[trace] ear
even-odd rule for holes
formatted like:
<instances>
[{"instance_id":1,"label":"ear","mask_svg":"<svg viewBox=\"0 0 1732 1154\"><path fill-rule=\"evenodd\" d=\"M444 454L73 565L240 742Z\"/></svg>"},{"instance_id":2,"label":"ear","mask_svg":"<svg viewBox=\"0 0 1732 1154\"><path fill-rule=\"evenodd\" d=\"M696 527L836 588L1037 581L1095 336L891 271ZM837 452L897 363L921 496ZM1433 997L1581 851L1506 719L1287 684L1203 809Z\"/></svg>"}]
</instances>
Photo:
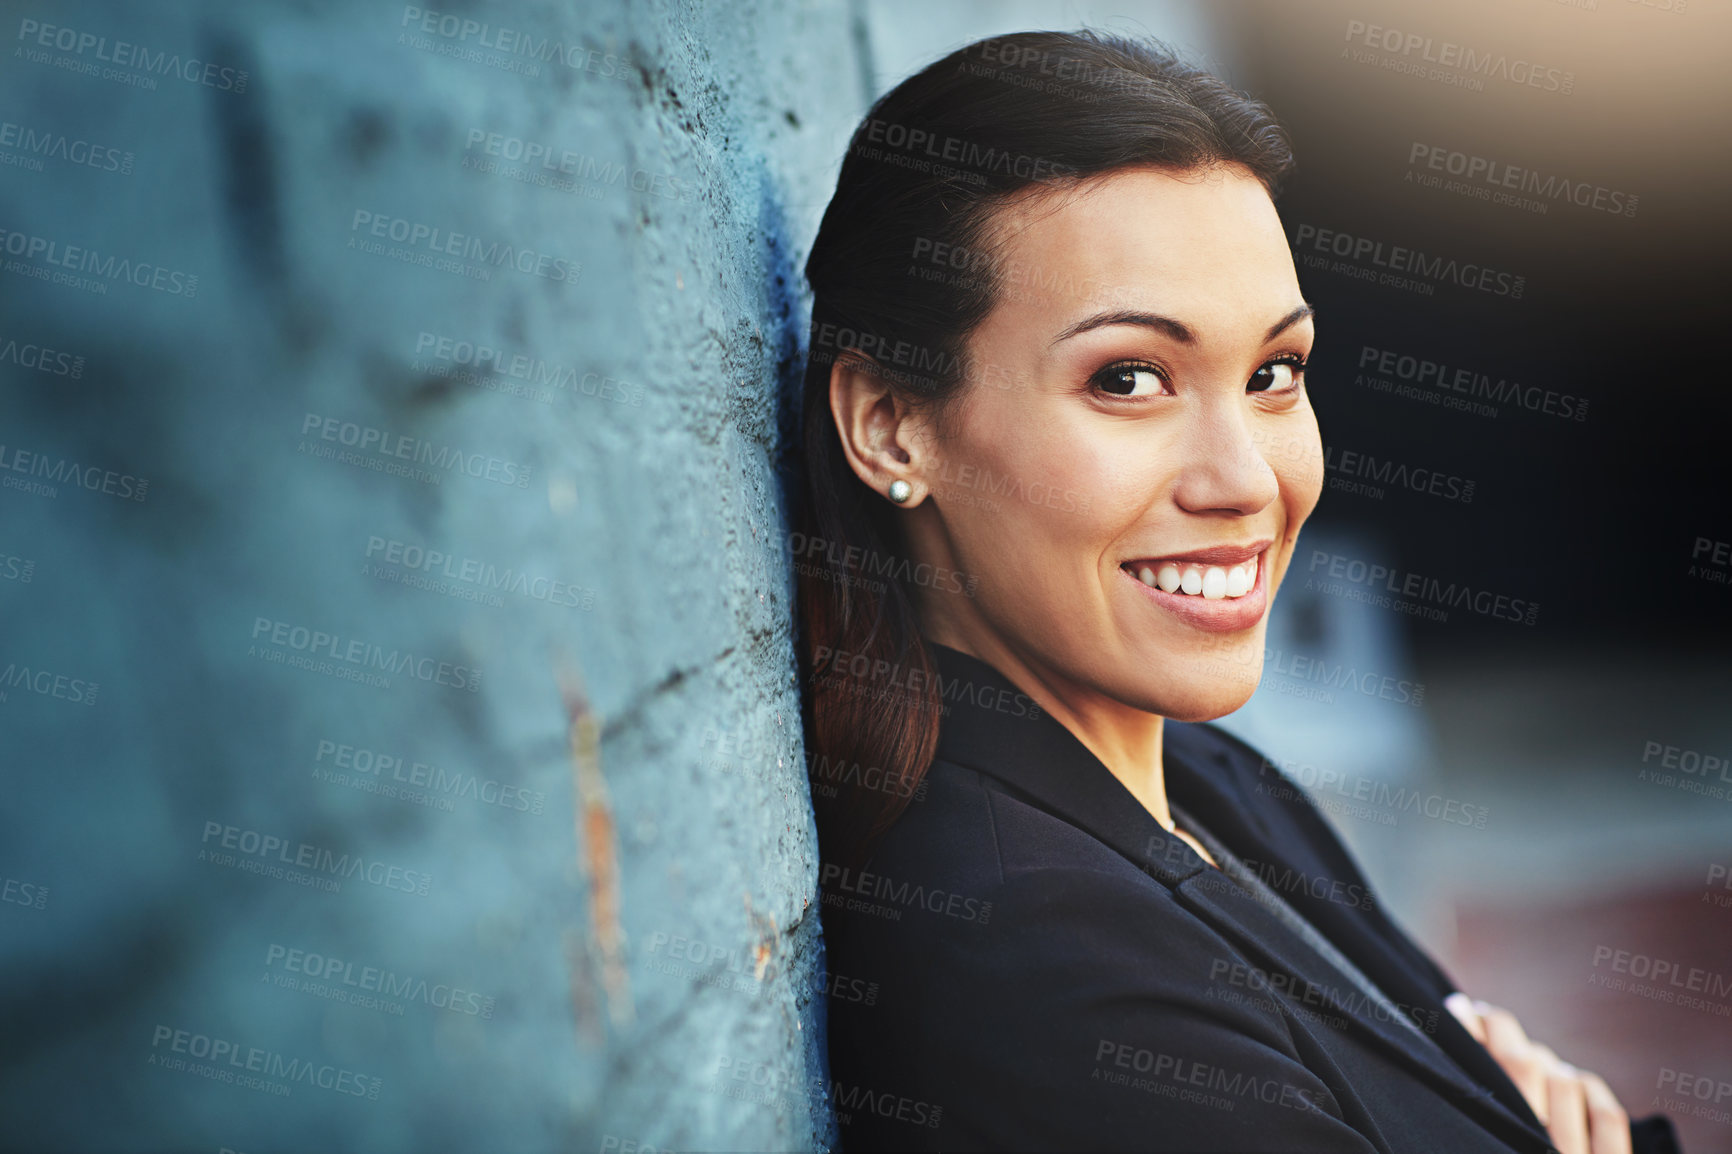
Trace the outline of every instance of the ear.
<instances>
[{"instance_id":1,"label":"ear","mask_svg":"<svg viewBox=\"0 0 1732 1154\"><path fill-rule=\"evenodd\" d=\"M929 430L925 419L876 372L876 363L856 350L846 350L832 365L829 393L830 406L845 457L856 475L870 488L887 498L892 482L905 481L912 489L907 499L896 504L907 509L923 501L928 491L923 476Z\"/></svg>"}]
</instances>

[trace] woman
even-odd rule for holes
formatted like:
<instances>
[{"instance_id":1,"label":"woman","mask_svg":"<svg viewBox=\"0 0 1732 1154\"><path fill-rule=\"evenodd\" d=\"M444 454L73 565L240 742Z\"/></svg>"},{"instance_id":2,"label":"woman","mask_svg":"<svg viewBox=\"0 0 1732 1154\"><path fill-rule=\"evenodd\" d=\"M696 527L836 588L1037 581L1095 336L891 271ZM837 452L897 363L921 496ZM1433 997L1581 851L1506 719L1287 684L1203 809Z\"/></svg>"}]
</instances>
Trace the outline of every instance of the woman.
<instances>
[{"instance_id":1,"label":"woman","mask_svg":"<svg viewBox=\"0 0 1732 1154\"><path fill-rule=\"evenodd\" d=\"M879 101L855 135L807 267L815 301L803 414L807 481L800 536L803 654L829 960L832 1091L846 1148L1536 1152L1599 1154L1675 1149L1663 1116L1632 1125L1605 1083L1529 1041L1509 1013L1469 1000L1381 910L1334 833L1259 754L1206 722L1240 707L1258 683L1268 608L1322 487L1322 449L1303 378L1315 331L1272 200L1293 161L1267 109L1154 45L1091 34L1027 33L971 45L921 71ZM1308 882L1271 888L1272 869Z\"/></svg>"}]
</instances>

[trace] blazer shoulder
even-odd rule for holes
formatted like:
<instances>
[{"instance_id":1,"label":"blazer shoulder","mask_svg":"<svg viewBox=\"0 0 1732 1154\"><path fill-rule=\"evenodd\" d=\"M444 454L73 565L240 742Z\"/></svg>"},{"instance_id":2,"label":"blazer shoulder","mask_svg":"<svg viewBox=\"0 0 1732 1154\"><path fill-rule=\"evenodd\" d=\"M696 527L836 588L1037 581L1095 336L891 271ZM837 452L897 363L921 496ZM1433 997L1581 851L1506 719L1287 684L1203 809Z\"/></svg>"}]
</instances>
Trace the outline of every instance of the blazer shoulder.
<instances>
[{"instance_id":1,"label":"blazer shoulder","mask_svg":"<svg viewBox=\"0 0 1732 1154\"><path fill-rule=\"evenodd\" d=\"M1150 876L1087 829L1026 799L989 775L955 762L937 758L928 769L926 794L914 800L871 857L874 863L975 878L991 885L1004 885L1023 873L1046 872L1116 876L1136 886L1154 885Z\"/></svg>"},{"instance_id":2,"label":"blazer shoulder","mask_svg":"<svg viewBox=\"0 0 1732 1154\"><path fill-rule=\"evenodd\" d=\"M1275 777L1288 780L1276 761L1248 742L1213 722L1168 722L1163 736L1166 747L1191 760L1228 771L1234 781L1242 785L1254 785L1260 778Z\"/></svg>"},{"instance_id":3,"label":"blazer shoulder","mask_svg":"<svg viewBox=\"0 0 1732 1154\"><path fill-rule=\"evenodd\" d=\"M1057 965L1069 965L1095 947L1130 971L1141 972L1147 958L1186 958L1204 963L1232 950L1220 936L1185 907L1171 889L1089 831L1002 788L992 777L952 762L935 761L928 792L893 829L867 863L868 881L881 892L895 892L902 884L961 895L978 903L980 918L905 916L899 929L932 945L932 976L939 974L938 955L969 961L956 976L963 977L984 952L1010 951L1025 962L1045 954Z\"/></svg>"},{"instance_id":4,"label":"blazer shoulder","mask_svg":"<svg viewBox=\"0 0 1732 1154\"><path fill-rule=\"evenodd\" d=\"M1309 793L1282 768L1279 762L1244 740L1213 723L1169 723L1165 745L1192 774L1185 792L1200 801L1200 821L1212 814L1228 817L1228 824L1241 824L1252 832L1264 851L1282 854L1306 845L1311 852L1334 858L1347 853L1334 826L1320 814ZM1169 766L1169 789L1174 789L1174 770Z\"/></svg>"}]
</instances>

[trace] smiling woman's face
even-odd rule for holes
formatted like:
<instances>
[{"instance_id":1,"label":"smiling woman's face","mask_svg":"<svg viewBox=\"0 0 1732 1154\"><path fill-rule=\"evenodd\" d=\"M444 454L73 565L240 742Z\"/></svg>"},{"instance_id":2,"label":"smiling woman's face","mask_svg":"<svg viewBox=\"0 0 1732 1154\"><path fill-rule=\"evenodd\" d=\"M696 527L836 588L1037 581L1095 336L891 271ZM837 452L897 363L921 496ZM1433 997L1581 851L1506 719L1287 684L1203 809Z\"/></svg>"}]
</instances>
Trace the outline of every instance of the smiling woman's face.
<instances>
[{"instance_id":1,"label":"smiling woman's face","mask_svg":"<svg viewBox=\"0 0 1732 1154\"><path fill-rule=\"evenodd\" d=\"M916 483L917 500L903 514L915 557L978 579L972 598L920 589L923 627L931 637L988 659L1010 656L1053 693L1081 707L1090 693L1181 721L1218 717L1244 704L1260 677L1268 608L1322 487L1324 455L1300 367L1315 336L1277 213L1261 183L1240 167L1174 173L1144 168L1120 170L1003 210L997 222L1004 287L992 312L967 341L972 372L940 434L918 418L897 437L909 456L897 473Z\"/></svg>"}]
</instances>

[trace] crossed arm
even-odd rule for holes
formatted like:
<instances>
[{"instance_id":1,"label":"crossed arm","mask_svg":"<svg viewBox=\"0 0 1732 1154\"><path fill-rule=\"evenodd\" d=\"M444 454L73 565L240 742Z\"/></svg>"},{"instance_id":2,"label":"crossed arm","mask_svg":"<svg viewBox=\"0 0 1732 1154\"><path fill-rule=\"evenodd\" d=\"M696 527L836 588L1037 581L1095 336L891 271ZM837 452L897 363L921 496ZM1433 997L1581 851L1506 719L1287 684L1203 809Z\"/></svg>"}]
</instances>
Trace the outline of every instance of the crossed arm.
<instances>
[{"instance_id":1,"label":"crossed arm","mask_svg":"<svg viewBox=\"0 0 1732 1154\"><path fill-rule=\"evenodd\" d=\"M1446 998L1444 1004L1488 1051L1516 1084L1562 1154L1631 1154L1631 1140L1628 1115L1602 1077L1565 1063L1548 1047L1530 1040L1516 1018L1507 1010L1476 1000L1457 990Z\"/></svg>"}]
</instances>

